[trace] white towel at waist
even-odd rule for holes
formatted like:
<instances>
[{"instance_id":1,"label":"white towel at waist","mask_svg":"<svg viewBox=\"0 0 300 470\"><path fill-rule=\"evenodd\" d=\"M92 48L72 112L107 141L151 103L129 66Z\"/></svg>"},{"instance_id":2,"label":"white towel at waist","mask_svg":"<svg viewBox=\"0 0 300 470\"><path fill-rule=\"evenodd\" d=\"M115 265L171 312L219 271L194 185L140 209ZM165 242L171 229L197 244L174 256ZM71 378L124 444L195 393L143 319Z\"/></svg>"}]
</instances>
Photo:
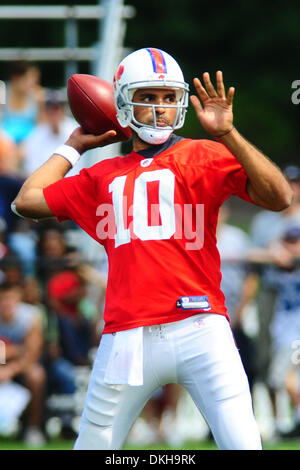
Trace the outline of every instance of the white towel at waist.
<instances>
[{"instance_id":1,"label":"white towel at waist","mask_svg":"<svg viewBox=\"0 0 300 470\"><path fill-rule=\"evenodd\" d=\"M104 380L105 383L110 384L127 384L133 386L143 385L143 327L131 329L117 332L114 336L112 348L106 369Z\"/></svg>"}]
</instances>

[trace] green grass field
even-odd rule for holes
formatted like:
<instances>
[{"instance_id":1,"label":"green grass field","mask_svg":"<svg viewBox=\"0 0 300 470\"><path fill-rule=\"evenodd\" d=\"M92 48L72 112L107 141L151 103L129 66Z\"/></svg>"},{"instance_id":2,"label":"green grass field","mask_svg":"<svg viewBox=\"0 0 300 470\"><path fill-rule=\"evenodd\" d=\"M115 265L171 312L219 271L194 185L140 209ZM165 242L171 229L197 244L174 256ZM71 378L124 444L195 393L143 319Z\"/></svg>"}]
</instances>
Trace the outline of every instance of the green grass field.
<instances>
[{"instance_id":1,"label":"green grass field","mask_svg":"<svg viewBox=\"0 0 300 470\"><path fill-rule=\"evenodd\" d=\"M296 440L290 441L284 441L272 444L264 443L264 450L300 450L300 439ZM182 446L175 450L217 450L217 448L213 442L209 441L202 441L198 442L187 442ZM73 441L58 440L54 440L49 442L38 450L72 450L73 445ZM29 449L24 443L7 439L0 439L0 450L27 450ZM123 450L170 450L175 449L163 443L145 447L126 445ZM31 448L30 448L30 450L36 450Z\"/></svg>"}]
</instances>

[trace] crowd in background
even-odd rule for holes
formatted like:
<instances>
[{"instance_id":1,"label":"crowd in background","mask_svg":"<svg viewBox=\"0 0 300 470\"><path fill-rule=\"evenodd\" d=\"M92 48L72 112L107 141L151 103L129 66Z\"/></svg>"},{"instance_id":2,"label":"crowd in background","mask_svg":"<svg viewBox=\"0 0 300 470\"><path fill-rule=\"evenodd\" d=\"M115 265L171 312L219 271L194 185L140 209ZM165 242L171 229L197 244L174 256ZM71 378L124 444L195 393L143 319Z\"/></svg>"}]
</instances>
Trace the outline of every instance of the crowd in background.
<instances>
[{"instance_id":1,"label":"crowd in background","mask_svg":"<svg viewBox=\"0 0 300 470\"><path fill-rule=\"evenodd\" d=\"M57 90L46 90L41 86L39 68L32 64L20 61L11 64L6 84L6 103L2 106L0 120L0 435L15 434L29 445L41 446L48 434L45 425L51 413L49 397L68 397L61 407L65 412L62 419L62 433L76 433L76 427L70 419L74 413L74 402L70 399L78 392L78 373L91 370L93 354L101 338L107 274L107 260L102 247L93 242L72 222L59 223L53 218L38 223L17 217L10 209L10 205L23 183L24 179L49 158L55 148L64 142L77 125L67 111L65 94ZM222 285L234 335L248 376L250 387L254 390L257 383L263 383L271 402L275 434L280 437L300 437L300 168L289 165L284 171L294 190L295 196L291 207L280 213L260 210L249 223L249 233L230 224L230 202L221 207L217 236L221 259ZM187 413L188 404L183 391L176 384L159 389L147 405L132 431L132 439L143 439L144 443L165 440L173 444L179 442L182 423L178 415ZM286 394L291 418L289 431L280 422L279 396L282 391ZM1 353L5 348L5 361L1 360ZM75 168L68 175L78 172L80 168Z\"/></svg>"}]
</instances>

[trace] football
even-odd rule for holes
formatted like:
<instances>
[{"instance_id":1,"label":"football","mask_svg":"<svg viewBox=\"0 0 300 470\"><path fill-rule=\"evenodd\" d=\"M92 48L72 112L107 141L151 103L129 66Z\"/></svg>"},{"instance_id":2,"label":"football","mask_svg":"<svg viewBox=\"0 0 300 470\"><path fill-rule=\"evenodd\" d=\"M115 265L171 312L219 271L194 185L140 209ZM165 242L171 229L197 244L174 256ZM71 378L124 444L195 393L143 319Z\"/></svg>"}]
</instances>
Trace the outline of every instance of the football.
<instances>
[{"instance_id":1,"label":"football","mask_svg":"<svg viewBox=\"0 0 300 470\"><path fill-rule=\"evenodd\" d=\"M84 130L86 132L96 135L100 135L110 130L115 130L117 134L114 141L123 141L128 140L131 136L131 132L130 127L122 128L119 124L117 120L113 94L113 87L109 82L96 76L85 74L74 74L69 78L67 88L67 94L70 108L73 115L76 120Z\"/></svg>"}]
</instances>

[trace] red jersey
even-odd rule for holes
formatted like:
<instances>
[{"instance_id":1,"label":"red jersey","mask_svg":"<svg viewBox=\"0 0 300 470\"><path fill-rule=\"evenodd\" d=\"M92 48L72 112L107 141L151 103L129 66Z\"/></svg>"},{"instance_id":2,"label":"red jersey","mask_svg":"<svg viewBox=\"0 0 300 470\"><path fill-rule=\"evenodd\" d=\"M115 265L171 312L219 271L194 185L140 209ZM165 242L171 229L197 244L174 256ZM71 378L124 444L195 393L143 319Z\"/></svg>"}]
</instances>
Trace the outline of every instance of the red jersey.
<instances>
[{"instance_id":1,"label":"red jersey","mask_svg":"<svg viewBox=\"0 0 300 470\"><path fill-rule=\"evenodd\" d=\"M220 257L216 245L216 230L219 208L230 195L235 195L252 203L246 191L247 175L238 161L224 145L210 140L183 139L152 158L145 158L133 150L128 156L104 160L89 168L82 170L79 175L65 178L44 189L44 195L50 208L60 221L70 219L75 222L92 237L104 246L108 256L109 268L104 319L105 323L104 334L142 326L172 322L203 312L210 312L228 316L221 287Z\"/></svg>"}]
</instances>

